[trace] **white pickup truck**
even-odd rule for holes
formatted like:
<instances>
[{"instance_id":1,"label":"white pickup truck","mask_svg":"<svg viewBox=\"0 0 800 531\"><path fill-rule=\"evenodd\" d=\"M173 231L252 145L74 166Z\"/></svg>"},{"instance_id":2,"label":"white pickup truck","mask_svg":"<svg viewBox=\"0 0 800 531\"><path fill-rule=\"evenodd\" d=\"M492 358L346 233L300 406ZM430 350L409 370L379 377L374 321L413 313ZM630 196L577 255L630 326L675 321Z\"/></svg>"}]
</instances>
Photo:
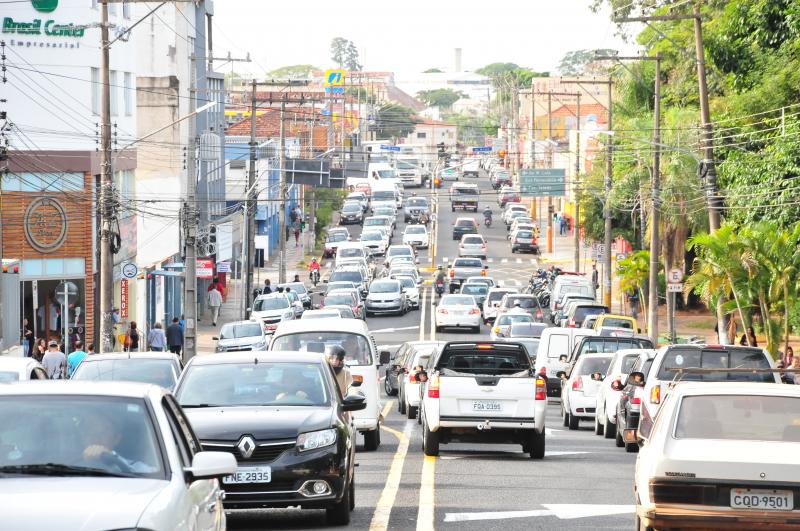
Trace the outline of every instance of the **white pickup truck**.
<instances>
[{"instance_id":1,"label":"white pickup truck","mask_svg":"<svg viewBox=\"0 0 800 531\"><path fill-rule=\"evenodd\" d=\"M420 388L421 400L420 416L423 426L423 447L425 455L438 456L440 444L449 442L521 444L524 452L529 453L531 458L542 459L545 452L545 412L547 401L545 378L536 375L525 349L521 344L509 342L449 342L431 356L425 371L427 379Z\"/></svg>"}]
</instances>

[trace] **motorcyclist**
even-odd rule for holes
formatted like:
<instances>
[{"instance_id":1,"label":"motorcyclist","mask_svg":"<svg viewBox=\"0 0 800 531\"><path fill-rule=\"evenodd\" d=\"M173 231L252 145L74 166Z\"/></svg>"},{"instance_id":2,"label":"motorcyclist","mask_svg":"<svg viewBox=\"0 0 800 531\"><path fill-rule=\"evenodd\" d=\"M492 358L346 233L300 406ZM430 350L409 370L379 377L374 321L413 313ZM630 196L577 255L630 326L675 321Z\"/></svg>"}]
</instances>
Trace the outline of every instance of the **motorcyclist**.
<instances>
[{"instance_id":1,"label":"motorcyclist","mask_svg":"<svg viewBox=\"0 0 800 531\"><path fill-rule=\"evenodd\" d=\"M441 265L439 265L435 276L434 285L437 293L440 295L444 292L444 287L446 279L446 274Z\"/></svg>"},{"instance_id":2,"label":"motorcyclist","mask_svg":"<svg viewBox=\"0 0 800 531\"><path fill-rule=\"evenodd\" d=\"M309 273L309 277L316 286L316 282L318 282L320 273L320 265L315 257L313 257L308 267Z\"/></svg>"},{"instance_id":3,"label":"motorcyclist","mask_svg":"<svg viewBox=\"0 0 800 531\"><path fill-rule=\"evenodd\" d=\"M493 213L491 207L487 205L485 209L483 211L484 218L490 220L492 219L492 215Z\"/></svg>"}]
</instances>

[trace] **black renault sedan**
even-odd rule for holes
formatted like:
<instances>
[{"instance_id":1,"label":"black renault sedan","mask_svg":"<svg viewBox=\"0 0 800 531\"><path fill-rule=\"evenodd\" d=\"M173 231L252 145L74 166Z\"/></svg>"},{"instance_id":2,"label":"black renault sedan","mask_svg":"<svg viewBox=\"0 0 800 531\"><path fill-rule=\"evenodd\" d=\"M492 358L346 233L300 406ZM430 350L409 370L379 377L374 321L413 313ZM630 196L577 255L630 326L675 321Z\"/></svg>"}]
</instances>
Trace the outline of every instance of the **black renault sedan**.
<instances>
[{"instance_id":1,"label":"black renault sedan","mask_svg":"<svg viewBox=\"0 0 800 531\"><path fill-rule=\"evenodd\" d=\"M322 353L275 352L218 354L195 357L189 362L178 383L175 394L205 449L233 453L238 463L237 473L222 480L226 495L224 506L226 510L270 508L297 506L308 509L326 509L328 522L335 525L348 524L354 504L354 484L355 433L350 412L365 409L365 399L360 393L341 397L332 370Z\"/></svg>"}]
</instances>

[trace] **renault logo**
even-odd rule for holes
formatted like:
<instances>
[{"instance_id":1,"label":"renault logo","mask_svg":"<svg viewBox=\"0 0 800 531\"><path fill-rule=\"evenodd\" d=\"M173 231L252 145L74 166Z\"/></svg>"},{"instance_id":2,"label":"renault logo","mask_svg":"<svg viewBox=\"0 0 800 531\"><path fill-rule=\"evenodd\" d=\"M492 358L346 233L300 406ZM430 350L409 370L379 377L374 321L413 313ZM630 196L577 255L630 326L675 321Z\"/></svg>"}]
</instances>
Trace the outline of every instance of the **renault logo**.
<instances>
[{"instance_id":1,"label":"renault logo","mask_svg":"<svg viewBox=\"0 0 800 531\"><path fill-rule=\"evenodd\" d=\"M252 436L246 435L241 438L236 446L239 451L241 456L245 459L249 459L253 454L256 448L256 443Z\"/></svg>"}]
</instances>

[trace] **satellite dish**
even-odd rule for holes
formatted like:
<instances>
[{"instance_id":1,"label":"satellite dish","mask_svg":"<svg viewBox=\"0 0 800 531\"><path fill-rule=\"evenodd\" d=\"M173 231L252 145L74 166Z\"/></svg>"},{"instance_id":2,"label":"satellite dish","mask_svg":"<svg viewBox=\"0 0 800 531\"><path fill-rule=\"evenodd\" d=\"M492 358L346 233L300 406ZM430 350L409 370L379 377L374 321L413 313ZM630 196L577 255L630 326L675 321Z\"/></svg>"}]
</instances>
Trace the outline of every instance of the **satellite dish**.
<instances>
[{"instance_id":1,"label":"satellite dish","mask_svg":"<svg viewBox=\"0 0 800 531\"><path fill-rule=\"evenodd\" d=\"M64 299L66 293L66 306L76 302L78 298L78 288L75 283L67 281L68 282L62 282L55 288L55 298L58 303L63 306L65 305Z\"/></svg>"}]
</instances>

